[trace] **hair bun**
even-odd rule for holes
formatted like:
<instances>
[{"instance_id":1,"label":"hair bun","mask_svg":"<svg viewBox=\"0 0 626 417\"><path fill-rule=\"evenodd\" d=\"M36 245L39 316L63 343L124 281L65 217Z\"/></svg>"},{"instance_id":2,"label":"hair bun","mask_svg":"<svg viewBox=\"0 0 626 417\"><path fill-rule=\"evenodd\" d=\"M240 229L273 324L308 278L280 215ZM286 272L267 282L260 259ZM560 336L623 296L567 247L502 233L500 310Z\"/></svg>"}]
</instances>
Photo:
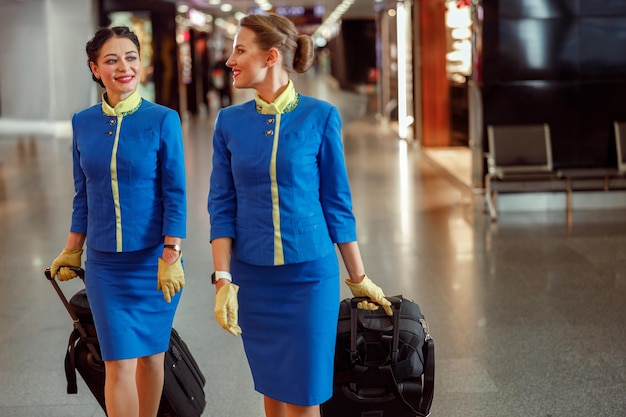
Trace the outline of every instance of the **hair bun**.
<instances>
[{"instance_id":1,"label":"hair bun","mask_svg":"<svg viewBox=\"0 0 626 417\"><path fill-rule=\"evenodd\" d=\"M312 65L314 60L314 43L312 39L309 35L301 34L297 38L297 47L294 58L294 62L293 69L298 73L303 73L307 71Z\"/></svg>"}]
</instances>

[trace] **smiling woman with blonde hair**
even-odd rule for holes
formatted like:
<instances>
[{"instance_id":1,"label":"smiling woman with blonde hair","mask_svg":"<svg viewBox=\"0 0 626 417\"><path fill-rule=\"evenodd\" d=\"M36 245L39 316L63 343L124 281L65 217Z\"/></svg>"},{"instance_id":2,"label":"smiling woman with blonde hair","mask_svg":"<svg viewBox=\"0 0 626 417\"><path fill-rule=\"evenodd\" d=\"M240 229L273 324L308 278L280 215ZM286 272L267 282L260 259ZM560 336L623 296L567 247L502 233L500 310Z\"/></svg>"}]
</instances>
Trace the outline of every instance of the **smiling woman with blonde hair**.
<instances>
[{"instance_id":1,"label":"smiling woman with blonde hair","mask_svg":"<svg viewBox=\"0 0 626 417\"><path fill-rule=\"evenodd\" d=\"M298 35L293 23L282 15L247 15L241 20L227 64L232 70L234 88L253 88L256 92L254 100L220 110L216 119L213 138L214 152L208 204L214 267L213 281L216 285L215 315L221 326L235 336L241 334L256 390L264 395L266 417L316 417L320 415L319 405L332 396L334 350L339 304L339 267L334 244L338 246L349 277L346 282L355 295L367 296L390 312L389 304L382 291L366 275L356 238L356 222L352 212L351 195L344 159L341 132L341 120L337 108L327 102L297 93L290 75L307 71L313 62L313 42L308 35ZM367 308L378 308L370 303Z\"/></svg>"}]
</instances>

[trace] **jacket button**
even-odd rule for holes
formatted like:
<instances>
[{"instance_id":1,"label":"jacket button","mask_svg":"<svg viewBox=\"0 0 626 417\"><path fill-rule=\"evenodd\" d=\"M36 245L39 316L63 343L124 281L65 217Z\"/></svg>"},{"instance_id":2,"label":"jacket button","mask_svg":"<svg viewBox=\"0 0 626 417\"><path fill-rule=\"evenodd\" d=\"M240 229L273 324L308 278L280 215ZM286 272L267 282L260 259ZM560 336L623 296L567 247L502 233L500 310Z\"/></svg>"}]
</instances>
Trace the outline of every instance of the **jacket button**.
<instances>
[{"instance_id":1,"label":"jacket button","mask_svg":"<svg viewBox=\"0 0 626 417\"><path fill-rule=\"evenodd\" d=\"M114 125L116 123L115 118L114 120L113 118L109 120L109 124L112 125Z\"/></svg>"},{"instance_id":2,"label":"jacket button","mask_svg":"<svg viewBox=\"0 0 626 417\"><path fill-rule=\"evenodd\" d=\"M274 135L272 134L274 133L273 130L269 130L269 129L265 131L265 135L268 136Z\"/></svg>"},{"instance_id":3,"label":"jacket button","mask_svg":"<svg viewBox=\"0 0 626 417\"><path fill-rule=\"evenodd\" d=\"M273 124L275 120L274 118L271 118L267 119L267 124Z\"/></svg>"},{"instance_id":4,"label":"jacket button","mask_svg":"<svg viewBox=\"0 0 626 417\"><path fill-rule=\"evenodd\" d=\"M107 131L108 136L113 136L113 131L109 131L108 133Z\"/></svg>"}]
</instances>

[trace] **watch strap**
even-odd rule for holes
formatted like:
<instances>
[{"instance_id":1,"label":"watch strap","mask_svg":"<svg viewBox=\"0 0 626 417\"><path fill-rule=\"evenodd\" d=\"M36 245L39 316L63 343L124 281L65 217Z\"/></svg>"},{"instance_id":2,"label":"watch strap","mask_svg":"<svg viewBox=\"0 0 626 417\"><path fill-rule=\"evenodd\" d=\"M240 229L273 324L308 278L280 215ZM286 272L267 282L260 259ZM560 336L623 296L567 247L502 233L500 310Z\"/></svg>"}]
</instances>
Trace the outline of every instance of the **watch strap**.
<instances>
[{"instance_id":1,"label":"watch strap","mask_svg":"<svg viewBox=\"0 0 626 417\"><path fill-rule=\"evenodd\" d=\"M167 248L172 249L178 252L181 252L181 246L177 244L164 244L164 248Z\"/></svg>"},{"instance_id":2,"label":"watch strap","mask_svg":"<svg viewBox=\"0 0 626 417\"><path fill-rule=\"evenodd\" d=\"M230 282L232 282L232 276L229 272L225 271L216 271L211 274L211 281L214 285L219 279L225 279L229 281Z\"/></svg>"}]
</instances>

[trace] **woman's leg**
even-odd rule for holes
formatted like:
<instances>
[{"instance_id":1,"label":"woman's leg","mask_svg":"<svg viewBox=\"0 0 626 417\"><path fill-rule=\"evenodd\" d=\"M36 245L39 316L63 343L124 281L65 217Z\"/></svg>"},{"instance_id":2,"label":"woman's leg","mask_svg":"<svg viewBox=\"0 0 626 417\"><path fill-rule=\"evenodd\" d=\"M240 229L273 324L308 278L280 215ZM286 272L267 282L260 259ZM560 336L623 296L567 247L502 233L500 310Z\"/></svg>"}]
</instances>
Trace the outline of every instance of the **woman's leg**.
<instances>
[{"instance_id":1,"label":"woman's leg","mask_svg":"<svg viewBox=\"0 0 626 417\"><path fill-rule=\"evenodd\" d=\"M278 401L264 395L264 405L265 413L266 417L286 417L286 410L285 403Z\"/></svg>"},{"instance_id":2,"label":"woman's leg","mask_svg":"<svg viewBox=\"0 0 626 417\"><path fill-rule=\"evenodd\" d=\"M165 353L161 353L150 356L139 358L137 364L136 383L139 401L139 417L156 417L158 410L163 389L164 379L164 361Z\"/></svg>"},{"instance_id":3,"label":"woman's leg","mask_svg":"<svg viewBox=\"0 0 626 417\"><path fill-rule=\"evenodd\" d=\"M135 376L137 367L137 359L119 360L105 361L105 400L108 417L117 417L138 416L139 408L139 401Z\"/></svg>"},{"instance_id":4,"label":"woman's leg","mask_svg":"<svg viewBox=\"0 0 626 417\"><path fill-rule=\"evenodd\" d=\"M264 404L266 417L320 417L320 409L319 405L311 406L300 406L286 403L275 400L264 395Z\"/></svg>"},{"instance_id":5,"label":"woman's leg","mask_svg":"<svg viewBox=\"0 0 626 417\"><path fill-rule=\"evenodd\" d=\"M164 353L136 359L105 361L105 370L106 374L105 385L105 400L108 417L126 417L130 416L147 417L156 417L162 393L164 378Z\"/></svg>"},{"instance_id":6,"label":"woman's leg","mask_svg":"<svg viewBox=\"0 0 626 417\"><path fill-rule=\"evenodd\" d=\"M301 406L290 404L286 404L286 417L320 417L320 409L319 405L311 406Z\"/></svg>"}]
</instances>

